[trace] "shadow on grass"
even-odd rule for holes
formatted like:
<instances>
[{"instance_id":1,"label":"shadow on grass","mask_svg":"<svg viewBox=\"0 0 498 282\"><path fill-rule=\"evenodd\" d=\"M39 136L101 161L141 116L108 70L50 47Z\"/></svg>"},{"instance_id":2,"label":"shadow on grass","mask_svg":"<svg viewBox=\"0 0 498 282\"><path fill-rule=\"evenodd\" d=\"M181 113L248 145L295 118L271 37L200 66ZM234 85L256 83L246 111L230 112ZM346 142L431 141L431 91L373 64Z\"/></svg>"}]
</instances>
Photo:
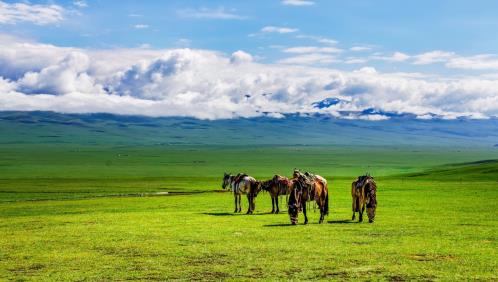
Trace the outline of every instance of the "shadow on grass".
<instances>
[{"instance_id":1,"label":"shadow on grass","mask_svg":"<svg viewBox=\"0 0 498 282\"><path fill-rule=\"evenodd\" d=\"M271 224L263 225L263 227L286 227L293 226L292 224L288 223L281 223L277 224Z\"/></svg>"},{"instance_id":2,"label":"shadow on grass","mask_svg":"<svg viewBox=\"0 0 498 282\"><path fill-rule=\"evenodd\" d=\"M201 214L213 216L241 216L245 215L250 216L267 215L271 214L270 212L262 213L247 214L244 212L239 213L223 212L204 212L206 213L201 213Z\"/></svg>"},{"instance_id":3,"label":"shadow on grass","mask_svg":"<svg viewBox=\"0 0 498 282\"><path fill-rule=\"evenodd\" d=\"M327 223L332 224L350 224L357 223L356 221L346 220L331 220L327 221Z\"/></svg>"},{"instance_id":4,"label":"shadow on grass","mask_svg":"<svg viewBox=\"0 0 498 282\"><path fill-rule=\"evenodd\" d=\"M299 223L295 225L293 225L290 223L285 223L271 224L263 225L263 227L280 227L297 226L315 225L321 225L317 222L310 222L310 220L307 224Z\"/></svg>"}]
</instances>

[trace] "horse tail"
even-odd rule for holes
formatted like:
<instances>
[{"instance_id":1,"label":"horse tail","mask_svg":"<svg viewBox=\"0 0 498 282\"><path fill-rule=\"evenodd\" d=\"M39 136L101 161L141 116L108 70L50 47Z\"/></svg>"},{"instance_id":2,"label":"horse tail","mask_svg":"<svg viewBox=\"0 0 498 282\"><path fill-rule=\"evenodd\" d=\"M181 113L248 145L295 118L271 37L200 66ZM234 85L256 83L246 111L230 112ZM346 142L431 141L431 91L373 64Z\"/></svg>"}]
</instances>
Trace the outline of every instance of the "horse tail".
<instances>
[{"instance_id":1,"label":"horse tail","mask_svg":"<svg viewBox=\"0 0 498 282\"><path fill-rule=\"evenodd\" d=\"M360 210L360 199L359 197L355 197L356 204L355 207L356 208L355 212L359 212Z\"/></svg>"}]
</instances>

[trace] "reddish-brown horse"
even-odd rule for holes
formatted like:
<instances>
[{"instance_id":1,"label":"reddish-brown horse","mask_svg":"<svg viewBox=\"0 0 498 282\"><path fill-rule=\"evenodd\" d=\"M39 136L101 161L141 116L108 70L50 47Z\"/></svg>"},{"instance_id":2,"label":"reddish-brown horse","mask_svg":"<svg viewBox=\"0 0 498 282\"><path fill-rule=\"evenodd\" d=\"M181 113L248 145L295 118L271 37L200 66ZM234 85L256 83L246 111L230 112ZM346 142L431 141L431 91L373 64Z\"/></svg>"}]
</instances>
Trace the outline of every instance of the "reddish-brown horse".
<instances>
[{"instance_id":1,"label":"reddish-brown horse","mask_svg":"<svg viewBox=\"0 0 498 282\"><path fill-rule=\"evenodd\" d=\"M352 196L352 212L353 210L352 220L355 220L355 213L358 212L359 214L359 222L363 222L363 213L366 206L367 210L367 213L370 223L373 223L375 218L376 212L377 203L376 194L377 187L373 177L368 175L364 175L357 178L352 184L351 194Z\"/></svg>"},{"instance_id":2,"label":"reddish-brown horse","mask_svg":"<svg viewBox=\"0 0 498 282\"><path fill-rule=\"evenodd\" d=\"M301 210L304 214L305 220L304 224L307 224L308 220L306 212L306 202L314 200L320 209L320 216L319 223L323 222L325 216L328 215L329 209L329 202L327 182L324 178L318 175L314 175L307 173L303 174L298 171L293 173L296 177L291 189L288 204L288 211L291 223L294 225L298 223L298 215Z\"/></svg>"},{"instance_id":3,"label":"reddish-brown horse","mask_svg":"<svg viewBox=\"0 0 498 282\"><path fill-rule=\"evenodd\" d=\"M279 196L287 195L290 193L293 181L293 179L289 179L286 177L278 175L275 175L272 179L262 182L261 188L269 193L271 197L272 203L272 209L271 213L279 214Z\"/></svg>"}]
</instances>

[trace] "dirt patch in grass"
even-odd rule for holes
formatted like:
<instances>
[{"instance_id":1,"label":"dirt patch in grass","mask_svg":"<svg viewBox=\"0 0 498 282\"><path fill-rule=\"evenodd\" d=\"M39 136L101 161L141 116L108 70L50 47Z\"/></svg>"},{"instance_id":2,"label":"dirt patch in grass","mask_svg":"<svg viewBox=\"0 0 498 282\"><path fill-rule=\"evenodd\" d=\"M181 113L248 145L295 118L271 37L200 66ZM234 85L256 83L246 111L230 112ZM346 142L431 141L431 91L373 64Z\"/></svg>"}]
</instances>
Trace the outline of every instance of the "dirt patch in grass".
<instances>
[{"instance_id":1,"label":"dirt patch in grass","mask_svg":"<svg viewBox=\"0 0 498 282\"><path fill-rule=\"evenodd\" d=\"M412 254L408 255L408 257L409 259L417 261L438 261L451 260L455 259L455 256L448 254L442 255L444 254Z\"/></svg>"},{"instance_id":2,"label":"dirt patch in grass","mask_svg":"<svg viewBox=\"0 0 498 282\"><path fill-rule=\"evenodd\" d=\"M190 276L190 280L201 281L218 281L226 279L230 277L231 276L227 273L216 271L201 271L199 272L195 272Z\"/></svg>"},{"instance_id":3,"label":"dirt patch in grass","mask_svg":"<svg viewBox=\"0 0 498 282\"><path fill-rule=\"evenodd\" d=\"M23 266L11 268L8 269L10 272L18 274L23 274L27 275L34 274L34 273L43 269L47 266L44 265L39 263L35 263L28 266Z\"/></svg>"},{"instance_id":4,"label":"dirt patch in grass","mask_svg":"<svg viewBox=\"0 0 498 282\"><path fill-rule=\"evenodd\" d=\"M296 269L286 269L282 272L284 273L286 278L291 279L289 278L294 278L295 276L301 272L302 272L302 270L298 268L294 268Z\"/></svg>"},{"instance_id":5,"label":"dirt patch in grass","mask_svg":"<svg viewBox=\"0 0 498 282\"><path fill-rule=\"evenodd\" d=\"M258 267L252 267L254 268L250 268L250 273L247 277L247 278L256 279L261 279L265 277L264 273L262 268Z\"/></svg>"},{"instance_id":6,"label":"dirt patch in grass","mask_svg":"<svg viewBox=\"0 0 498 282\"><path fill-rule=\"evenodd\" d=\"M229 260L227 254L214 253L212 254L207 254L199 256L194 257L190 257L187 261L188 266L189 265L197 266L214 265L225 265L229 263Z\"/></svg>"},{"instance_id":7,"label":"dirt patch in grass","mask_svg":"<svg viewBox=\"0 0 498 282\"><path fill-rule=\"evenodd\" d=\"M337 271L333 272L327 271L328 272L321 273L314 277L312 278L315 279L336 279L341 280L351 278L349 274L347 272L343 271Z\"/></svg>"},{"instance_id":8,"label":"dirt patch in grass","mask_svg":"<svg viewBox=\"0 0 498 282\"><path fill-rule=\"evenodd\" d=\"M385 276L386 280L394 282L407 281L434 281L435 279L435 277L430 275L423 275L413 276L401 274L398 274L394 275Z\"/></svg>"}]
</instances>

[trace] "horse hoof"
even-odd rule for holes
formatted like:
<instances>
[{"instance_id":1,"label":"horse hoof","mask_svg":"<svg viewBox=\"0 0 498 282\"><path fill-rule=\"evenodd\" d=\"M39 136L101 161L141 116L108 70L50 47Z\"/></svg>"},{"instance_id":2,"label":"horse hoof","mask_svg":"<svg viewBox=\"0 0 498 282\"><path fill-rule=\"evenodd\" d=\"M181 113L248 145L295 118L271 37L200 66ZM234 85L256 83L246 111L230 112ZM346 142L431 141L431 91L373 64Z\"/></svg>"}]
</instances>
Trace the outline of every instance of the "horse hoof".
<instances>
[{"instance_id":1,"label":"horse hoof","mask_svg":"<svg viewBox=\"0 0 498 282\"><path fill-rule=\"evenodd\" d=\"M279 214L279 213L278 209L275 213L275 214Z\"/></svg>"},{"instance_id":2,"label":"horse hoof","mask_svg":"<svg viewBox=\"0 0 498 282\"><path fill-rule=\"evenodd\" d=\"M369 220L369 223L373 223L374 221L373 220Z\"/></svg>"}]
</instances>

